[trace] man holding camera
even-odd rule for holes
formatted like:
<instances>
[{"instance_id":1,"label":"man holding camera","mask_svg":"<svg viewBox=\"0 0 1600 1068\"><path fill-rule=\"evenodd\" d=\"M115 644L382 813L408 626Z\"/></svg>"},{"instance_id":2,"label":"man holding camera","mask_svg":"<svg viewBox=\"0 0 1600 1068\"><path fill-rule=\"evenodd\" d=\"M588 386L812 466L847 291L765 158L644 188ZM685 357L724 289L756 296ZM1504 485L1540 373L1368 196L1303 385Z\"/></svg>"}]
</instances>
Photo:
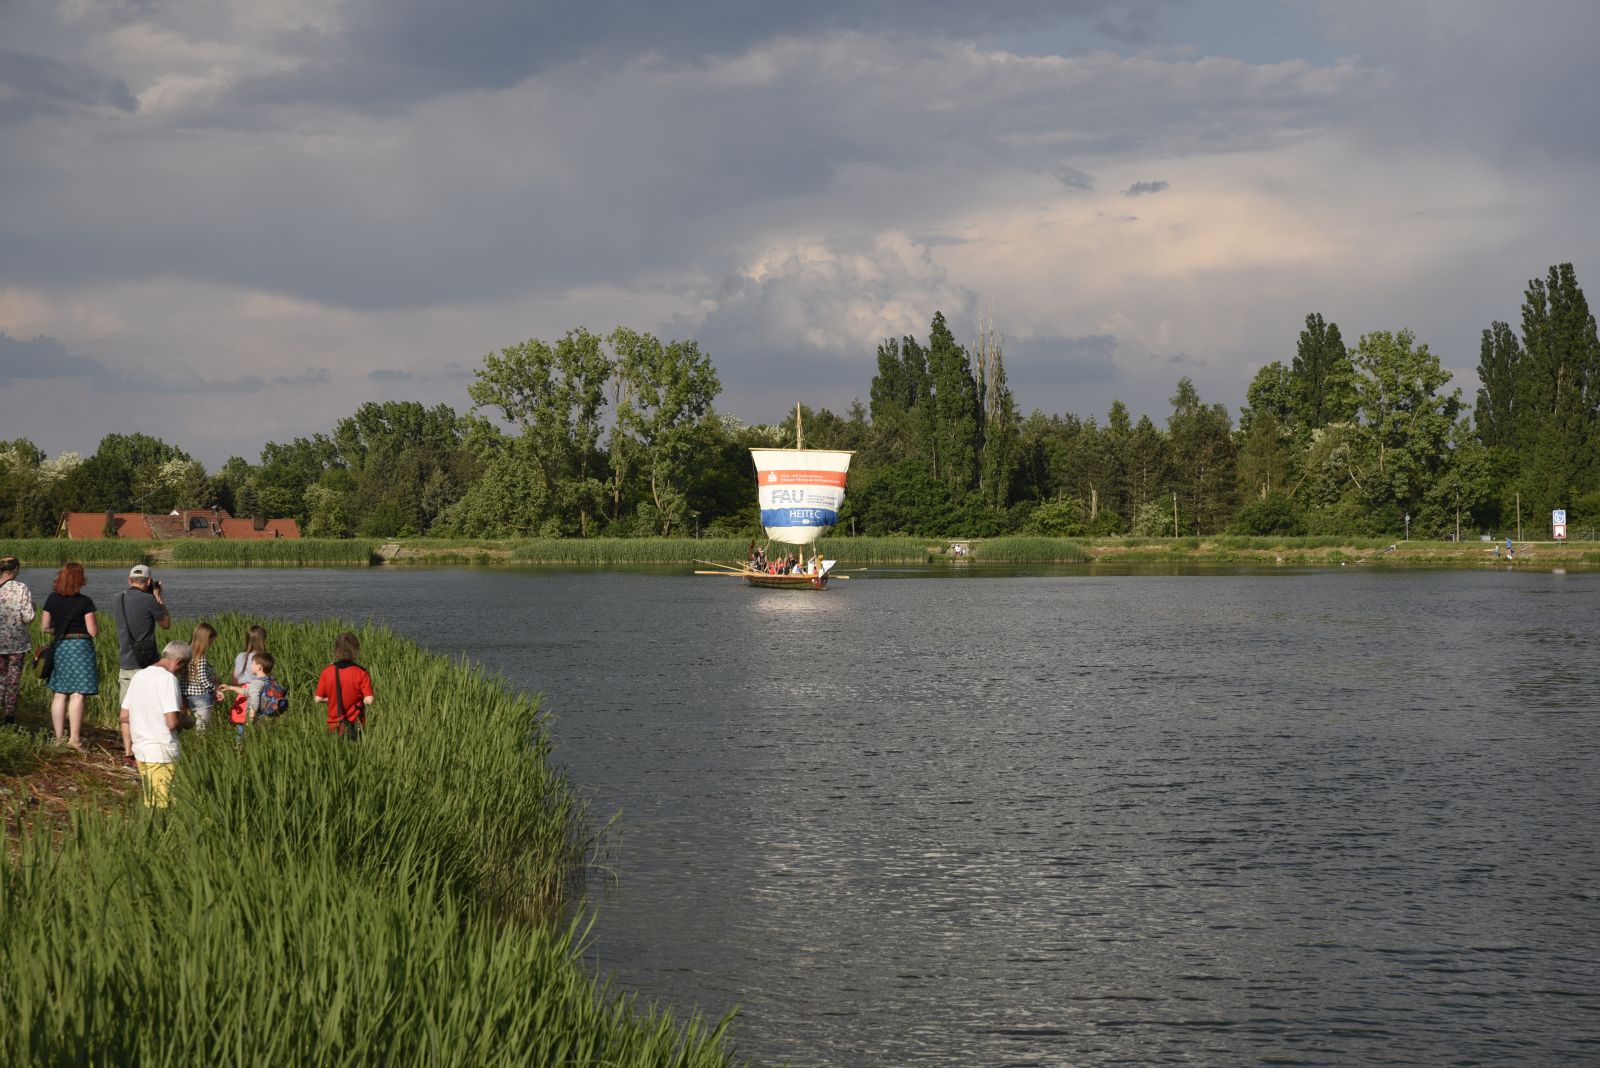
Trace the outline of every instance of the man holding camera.
<instances>
[{"instance_id":1,"label":"man holding camera","mask_svg":"<svg viewBox=\"0 0 1600 1068\"><path fill-rule=\"evenodd\" d=\"M130 682L142 669L156 663L162 657L156 639L156 628L169 629L171 624L160 583L155 581L148 566L141 564L130 569L127 587L113 598L112 615L117 628L119 649L119 705L125 765L137 767L133 752L127 706Z\"/></svg>"}]
</instances>

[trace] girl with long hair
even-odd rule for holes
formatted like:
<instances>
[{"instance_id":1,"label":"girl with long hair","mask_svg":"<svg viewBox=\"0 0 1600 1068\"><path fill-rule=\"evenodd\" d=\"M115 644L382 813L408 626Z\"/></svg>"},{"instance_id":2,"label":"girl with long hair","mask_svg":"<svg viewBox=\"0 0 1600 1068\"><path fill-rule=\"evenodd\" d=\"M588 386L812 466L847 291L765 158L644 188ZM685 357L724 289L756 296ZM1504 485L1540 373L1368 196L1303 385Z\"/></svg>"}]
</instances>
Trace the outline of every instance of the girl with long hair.
<instances>
[{"instance_id":1,"label":"girl with long hair","mask_svg":"<svg viewBox=\"0 0 1600 1068\"><path fill-rule=\"evenodd\" d=\"M182 680L182 688L197 729L204 730L208 726L217 694L218 680L207 658L207 652L216 637L216 631L209 623L202 621L195 626L190 642L191 658Z\"/></svg>"},{"instance_id":2,"label":"girl with long hair","mask_svg":"<svg viewBox=\"0 0 1600 1068\"><path fill-rule=\"evenodd\" d=\"M247 685L251 679L251 661L256 653L267 652L267 633L264 627L259 625L253 625L248 628L245 650L237 655L233 663L232 682L236 685Z\"/></svg>"},{"instance_id":3,"label":"girl with long hair","mask_svg":"<svg viewBox=\"0 0 1600 1068\"><path fill-rule=\"evenodd\" d=\"M98 676L94 639L99 634L94 602L82 590L87 582L81 562L71 561L61 567L43 607L40 621L41 629L55 636L54 666L47 686L52 693L51 714L55 738L81 750L81 727L86 695L98 695Z\"/></svg>"}]
</instances>

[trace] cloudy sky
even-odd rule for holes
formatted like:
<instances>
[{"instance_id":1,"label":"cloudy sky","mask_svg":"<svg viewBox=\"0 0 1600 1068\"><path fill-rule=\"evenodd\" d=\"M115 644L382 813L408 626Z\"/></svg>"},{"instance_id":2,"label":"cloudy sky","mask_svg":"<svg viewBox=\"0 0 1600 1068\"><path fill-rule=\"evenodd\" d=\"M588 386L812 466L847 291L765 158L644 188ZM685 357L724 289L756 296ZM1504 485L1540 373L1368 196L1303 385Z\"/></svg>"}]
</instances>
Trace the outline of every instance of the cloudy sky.
<instances>
[{"instance_id":1,"label":"cloudy sky","mask_svg":"<svg viewBox=\"0 0 1600 1068\"><path fill-rule=\"evenodd\" d=\"M981 309L992 307L1021 407L1101 415L1114 397L1161 420L1179 376L1235 411L1258 367L1291 356L1304 315L1319 310L1346 333L1412 327L1472 395L1479 332L1495 318L1516 322L1525 283L1562 260L1600 297L1600 82L1593 61L1600 6L1588 0L988 0L641 3L627 0L0 0L0 436L89 454L106 431L146 431L183 446L209 464L328 426L364 399L415 399L467 408L466 383L486 352L529 338L622 325L702 342L725 384L718 408L753 422L773 421L795 400L841 409L868 392L879 338L925 331L936 309L968 340Z\"/></svg>"}]
</instances>

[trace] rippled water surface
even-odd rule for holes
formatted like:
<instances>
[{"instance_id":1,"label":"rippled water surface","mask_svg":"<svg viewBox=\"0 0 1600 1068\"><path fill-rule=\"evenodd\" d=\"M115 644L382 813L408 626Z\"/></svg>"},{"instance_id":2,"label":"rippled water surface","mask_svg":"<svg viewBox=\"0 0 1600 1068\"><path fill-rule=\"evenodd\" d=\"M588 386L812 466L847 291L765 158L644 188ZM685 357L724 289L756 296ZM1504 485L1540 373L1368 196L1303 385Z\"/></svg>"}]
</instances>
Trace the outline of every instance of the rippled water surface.
<instances>
[{"instance_id":1,"label":"rippled water surface","mask_svg":"<svg viewBox=\"0 0 1600 1068\"><path fill-rule=\"evenodd\" d=\"M869 573L821 594L768 591L661 571L170 571L169 596L182 614L246 605L263 614L372 616L440 650L465 650L549 698L564 761L602 815L622 809L617 886L603 896L595 956L625 987L715 1017L738 1004L737 1047L755 1062L806 1065L1035 1065L1174 1062L1327 1064L1588 1063L1600 1062L1600 668L1600 574L1345 569L1288 573L1131 576ZM108 595L121 579L97 572L93 594Z\"/></svg>"}]
</instances>

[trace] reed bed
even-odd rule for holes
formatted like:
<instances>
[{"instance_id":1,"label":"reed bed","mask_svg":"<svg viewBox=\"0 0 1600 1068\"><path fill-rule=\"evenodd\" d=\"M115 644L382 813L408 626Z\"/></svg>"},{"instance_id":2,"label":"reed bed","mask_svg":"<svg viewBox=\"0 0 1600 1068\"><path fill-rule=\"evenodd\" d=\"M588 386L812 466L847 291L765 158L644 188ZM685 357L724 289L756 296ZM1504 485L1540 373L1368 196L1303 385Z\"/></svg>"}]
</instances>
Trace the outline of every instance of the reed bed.
<instances>
[{"instance_id":1,"label":"reed bed","mask_svg":"<svg viewBox=\"0 0 1600 1068\"><path fill-rule=\"evenodd\" d=\"M973 545L972 558L985 562L1008 563L1087 563L1090 557L1082 542L1074 539L1043 537L1010 536L981 540Z\"/></svg>"},{"instance_id":2,"label":"reed bed","mask_svg":"<svg viewBox=\"0 0 1600 1068\"><path fill-rule=\"evenodd\" d=\"M746 538L643 538L537 539L513 544L511 557L518 562L571 564L690 563L699 560L734 562L745 560L752 539ZM852 565L924 562L929 554L926 541L913 538L824 536L819 546L827 556ZM756 544L767 546L769 553L796 548L759 537Z\"/></svg>"},{"instance_id":3,"label":"reed bed","mask_svg":"<svg viewBox=\"0 0 1600 1068\"><path fill-rule=\"evenodd\" d=\"M549 760L550 744L538 703L470 664L431 654L381 628L362 629L363 657L380 691L366 739L357 746L326 735L311 690L340 624L269 624L269 642L291 699L282 721L252 728L241 750L226 724L186 737L170 811L81 811L61 841L35 829L13 843L17 861L0 869L0 952L9 974L0 991L0 1060L5 1063L456 1064L666 1065L684 1068L729 1064L727 1022L681 1021L618 993L588 971L581 957L584 926L574 903L575 879L594 847L581 801ZM223 670L250 619L214 618Z\"/></svg>"},{"instance_id":4,"label":"reed bed","mask_svg":"<svg viewBox=\"0 0 1600 1068\"><path fill-rule=\"evenodd\" d=\"M151 551L161 543L144 540L114 539L92 540L73 540L62 538L32 538L28 539L0 539L0 555L16 555L26 568L58 568L69 561L77 561L89 566L130 566L151 562Z\"/></svg>"},{"instance_id":5,"label":"reed bed","mask_svg":"<svg viewBox=\"0 0 1600 1068\"><path fill-rule=\"evenodd\" d=\"M536 539L515 543L511 556L518 562L593 565L628 563L689 563L699 559L744 560L749 539L721 538L593 538L589 539Z\"/></svg>"},{"instance_id":6,"label":"reed bed","mask_svg":"<svg viewBox=\"0 0 1600 1068\"><path fill-rule=\"evenodd\" d=\"M236 566L365 566L376 562L378 542L362 539L268 539L231 541L224 539L184 539L162 544L171 546L170 559L174 564Z\"/></svg>"}]
</instances>

